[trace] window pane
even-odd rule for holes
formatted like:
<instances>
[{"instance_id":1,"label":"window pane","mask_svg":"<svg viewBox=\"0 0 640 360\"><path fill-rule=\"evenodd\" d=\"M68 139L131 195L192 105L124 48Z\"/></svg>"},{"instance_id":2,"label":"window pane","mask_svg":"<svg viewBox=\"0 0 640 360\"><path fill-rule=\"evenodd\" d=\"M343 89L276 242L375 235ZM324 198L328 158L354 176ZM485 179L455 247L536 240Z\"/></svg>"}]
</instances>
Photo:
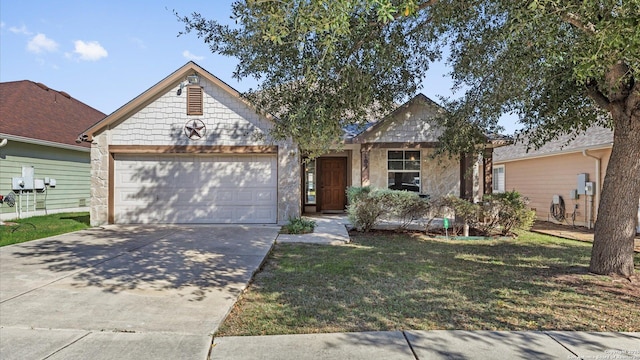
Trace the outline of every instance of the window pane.
<instances>
[{"instance_id":1,"label":"window pane","mask_svg":"<svg viewBox=\"0 0 640 360\"><path fill-rule=\"evenodd\" d=\"M405 154L404 158L405 160L416 161L416 160L419 161L420 159L420 151L406 151Z\"/></svg>"},{"instance_id":2,"label":"window pane","mask_svg":"<svg viewBox=\"0 0 640 360\"><path fill-rule=\"evenodd\" d=\"M391 170L388 174L388 185L389 189L398 190L404 190L418 192L420 191L419 182L419 172L391 172Z\"/></svg>"},{"instance_id":3,"label":"window pane","mask_svg":"<svg viewBox=\"0 0 640 360\"><path fill-rule=\"evenodd\" d=\"M417 161L409 161L405 162L405 170L420 170L420 162L419 160Z\"/></svg>"},{"instance_id":4,"label":"window pane","mask_svg":"<svg viewBox=\"0 0 640 360\"><path fill-rule=\"evenodd\" d=\"M389 162L388 160L388 170L403 170L403 161L393 160L395 161L390 160Z\"/></svg>"},{"instance_id":5,"label":"window pane","mask_svg":"<svg viewBox=\"0 0 640 360\"><path fill-rule=\"evenodd\" d=\"M388 159L392 159L401 160L403 159L403 151L389 151L388 154Z\"/></svg>"},{"instance_id":6,"label":"window pane","mask_svg":"<svg viewBox=\"0 0 640 360\"><path fill-rule=\"evenodd\" d=\"M316 204L316 160L312 160L305 164L305 204Z\"/></svg>"}]
</instances>

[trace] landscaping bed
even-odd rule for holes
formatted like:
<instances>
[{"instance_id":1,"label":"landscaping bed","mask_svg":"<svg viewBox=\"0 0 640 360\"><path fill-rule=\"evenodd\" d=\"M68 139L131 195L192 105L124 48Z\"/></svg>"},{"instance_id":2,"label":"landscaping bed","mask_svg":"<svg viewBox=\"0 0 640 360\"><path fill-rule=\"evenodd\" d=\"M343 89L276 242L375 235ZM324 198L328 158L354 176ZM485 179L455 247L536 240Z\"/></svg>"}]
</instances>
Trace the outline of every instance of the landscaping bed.
<instances>
[{"instance_id":1,"label":"landscaping bed","mask_svg":"<svg viewBox=\"0 0 640 360\"><path fill-rule=\"evenodd\" d=\"M435 239L416 233L390 233L375 232L353 235L351 244L342 246L327 246L303 244L276 244L266 263L218 331L217 336L397 330L401 329L526 330L635 331L640 331L640 280L636 274L630 279L596 276L588 273L590 244L525 232L517 239L464 241ZM636 255L636 264L640 264L640 255Z\"/></svg>"}]
</instances>

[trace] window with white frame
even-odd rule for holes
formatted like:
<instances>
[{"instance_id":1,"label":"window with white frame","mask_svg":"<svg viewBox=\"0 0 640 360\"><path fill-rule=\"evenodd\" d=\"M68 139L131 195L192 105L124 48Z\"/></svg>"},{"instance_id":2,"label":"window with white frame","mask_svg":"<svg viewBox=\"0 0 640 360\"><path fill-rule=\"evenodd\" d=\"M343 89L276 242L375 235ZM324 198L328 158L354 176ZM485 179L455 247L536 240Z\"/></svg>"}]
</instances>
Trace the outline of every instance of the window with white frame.
<instances>
[{"instance_id":1,"label":"window with white frame","mask_svg":"<svg viewBox=\"0 0 640 360\"><path fill-rule=\"evenodd\" d=\"M409 191L420 192L420 168L421 164L420 159L420 151L410 150L412 151L398 150L390 150L388 153L388 188L396 190L405 190Z\"/></svg>"},{"instance_id":2,"label":"window with white frame","mask_svg":"<svg viewBox=\"0 0 640 360\"><path fill-rule=\"evenodd\" d=\"M504 165L500 165L498 166L494 166L493 169L492 187L493 192L497 193L504 192L505 190L505 169Z\"/></svg>"}]
</instances>

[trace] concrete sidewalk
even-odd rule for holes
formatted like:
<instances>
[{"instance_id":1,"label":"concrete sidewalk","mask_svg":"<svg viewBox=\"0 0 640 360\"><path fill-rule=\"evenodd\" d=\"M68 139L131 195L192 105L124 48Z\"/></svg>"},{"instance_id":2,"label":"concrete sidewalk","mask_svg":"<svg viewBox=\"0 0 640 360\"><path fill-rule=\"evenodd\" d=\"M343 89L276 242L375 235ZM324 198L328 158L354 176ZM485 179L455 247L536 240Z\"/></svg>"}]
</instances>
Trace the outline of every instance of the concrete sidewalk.
<instances>
[{"instance_id":1,"label":"concrete sidewalk","mask_svg":"<svg viewBox=\"0 0 640 360\"><path fill-rule=\"evenodd\" d=\"M289 335L236 337L220 337L214 339L214 346L211 353L211 359L243 360L294 360L335 359L366 360L383 359L387 360L414 359L498 359L616 359L623 360L640 359L640 333L603 333L551 331L535 332L459 331L437 331L401 331Z\"/></svg>"},{"instance_id":2,"label":"concrete sidewalk","mask_svg":"<svg viewBox=\"0 0 640 360\"><path fill-rule=\"evenodd\" d=\"M324 215L312 216L304 216L307 218L316 222L316 227L313 233L296 235L294 234L279 234L276 240L279 243L310 243L330 245L342 245L350 242L350 238L346 226L349 222L346 216L342 214L331 215L325 214Z\"/></svg>"}]
</instances>

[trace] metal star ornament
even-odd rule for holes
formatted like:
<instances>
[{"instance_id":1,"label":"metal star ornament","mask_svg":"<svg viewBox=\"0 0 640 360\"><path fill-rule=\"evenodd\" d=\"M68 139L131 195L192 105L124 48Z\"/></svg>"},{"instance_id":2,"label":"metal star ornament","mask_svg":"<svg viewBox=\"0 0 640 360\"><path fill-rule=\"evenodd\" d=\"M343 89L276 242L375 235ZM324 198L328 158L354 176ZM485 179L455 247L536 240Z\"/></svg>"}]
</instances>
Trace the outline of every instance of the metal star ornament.
<instances>
[{"instance_id":1,"label":"metal star ornament","mask_svg":"<svg viewBox=\"0 0 640 360\"><path fill-rule=\"evenodd\" d=\"M206 131L206 127L202 120L197 119L193 120L187 122L184 127L184 132L187 137L191 140L198 140L204 137Z\"/></svg>"}]
</instances>

